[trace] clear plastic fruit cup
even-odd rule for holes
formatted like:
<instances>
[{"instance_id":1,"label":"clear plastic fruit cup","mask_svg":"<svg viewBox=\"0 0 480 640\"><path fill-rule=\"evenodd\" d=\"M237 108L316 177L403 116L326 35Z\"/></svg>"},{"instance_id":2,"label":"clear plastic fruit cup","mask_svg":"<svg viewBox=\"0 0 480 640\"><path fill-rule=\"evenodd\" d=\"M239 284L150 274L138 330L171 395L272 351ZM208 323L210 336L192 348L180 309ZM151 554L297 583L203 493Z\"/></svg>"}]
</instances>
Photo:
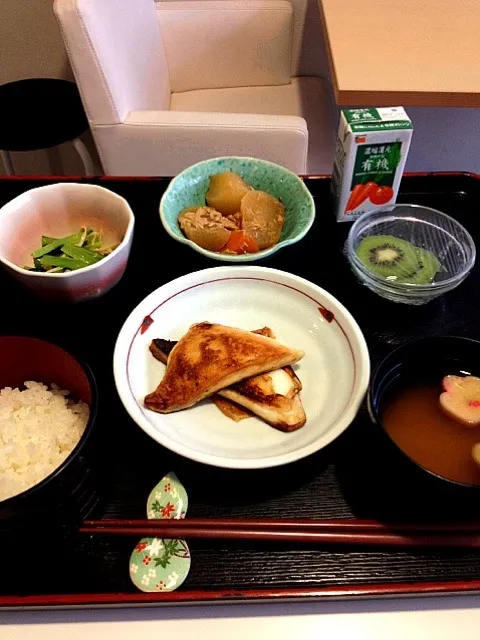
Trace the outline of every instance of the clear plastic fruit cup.
<instances>
[{"instance_id":1,"label":"clear plastic fruit cup","mask_svg":"<svg viewBox=\"0 0 480 640\"><path fill-rule=\"evenodd\" d=\"M352 269L359 281L379 295L393 302L417 305L423 304L457 287L468 275L475 263L476 249L472 237L462 225L451 217L435 209L412 204L398 204L393 206L365 214L356 221L351 228L345 246L345 251ZM409 282L403 273L401 278L394 275L387 276L378 274L358 256L358 248L364 240L373 236L388 236L398 239L401 243L406 241L419 250L430 252L431 261L435 263L435 274L431 282ZM367 246L374 246L374 239Z\"/></svg>"}]
</instances>

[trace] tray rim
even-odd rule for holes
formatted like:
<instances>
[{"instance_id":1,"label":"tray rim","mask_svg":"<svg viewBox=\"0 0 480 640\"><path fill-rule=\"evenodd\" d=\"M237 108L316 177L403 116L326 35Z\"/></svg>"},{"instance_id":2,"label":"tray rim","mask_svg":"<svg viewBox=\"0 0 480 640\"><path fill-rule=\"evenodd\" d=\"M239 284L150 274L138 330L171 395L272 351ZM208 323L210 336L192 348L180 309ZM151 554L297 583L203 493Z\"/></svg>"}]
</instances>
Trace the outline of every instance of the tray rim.
<instances>
[{"instance_id":1,"label":"tray rim","mask_svg":"<svg viewBox=\"0 0 480 640\"><path fill-rule=\"evenodd\" d=\"M242 604L284 602L310 602L314 601L356 599L431 597L437 595L480 595L480 580L471 580L433 581L381 583L362 583L355 585L336 585L332 586L260 589L210 590L180 590L167 593L121 592L15 595L0 595L0 611L83 609L166 606L171 605ZM135 182L150 181L159 183L169 181L171 177L141 176L92 176L70 175L66 176L22 175L20 176L0 176L0 182L35 182L70 181L89 182L93 181L108 182ZM454 176L480 180L480 173L461 171L428 171L424 172L405 172L403 177L441 177ZM310 180L329 180L332 174L308 174L300 177Z\"/></svg>"},{"instance_id":2,"label":"tray rim","mask_svg":"<svg viewBox=\"0 0 480 640\"><path fill-rule=\"evenodd\" d=\"M37 181L42 182L79 180L80 181L92 181L97 180L101 181L124 182L158 181L159 182L172 180L174 176L110 176L106 175L96 176L70 175L53 175L29 174L16 176L0 175L0 182L10 182ZM449 177L447 176L465 177L480 181L480 173L465 171L408 171L403 173L403 177ZM331 179L332 174L328 173L326 174L300 174L301 179L320 179L324 180Z\"/></svg>"},{"instance_id":3,"label":"tray rim","mask_svg":"<svg viewBox=\"0 0 480 640\"><path fill-rule=\"evenodd\" d=\"M339 585L323 587L258 589L217 590L213 591L200 590L176 591L165 593L139 593L119 592L15 596L0 596L0 611L60 609L143 607L175 605L188 605L251 604L279 602L307 602L331 600L353 600L403 597L404 598L442 596L463 594L468 595L480 595L480 579L467 581L442 581L407 583L372 583L344 586Z\"/></svg>"}]
</instances>

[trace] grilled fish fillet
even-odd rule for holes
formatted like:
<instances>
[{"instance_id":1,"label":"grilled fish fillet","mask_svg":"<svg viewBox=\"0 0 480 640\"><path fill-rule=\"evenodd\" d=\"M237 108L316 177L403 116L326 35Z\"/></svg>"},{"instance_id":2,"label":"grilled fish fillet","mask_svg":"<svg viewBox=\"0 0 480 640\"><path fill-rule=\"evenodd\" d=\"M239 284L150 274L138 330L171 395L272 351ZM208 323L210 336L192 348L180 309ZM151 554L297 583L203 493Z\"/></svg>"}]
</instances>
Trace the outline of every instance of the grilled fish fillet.
<instances>
[{"instance_id":1,"label":"grilled fish fillet","mask_svg":"<svg viewBox=\"0 0 480 640\"><path fill-rule=\"evenodd\" d=\"M257 415L270 425L282 431L293 431L303 426L307 419L298 393L303 386L291 367L287 366L279 370L246 379L233 386L220 391L211 397L218 408L228 417L237 422L245 418L250 417L252 413ZM149 348L155 358L166 364L170 353L177 342L159 339L154 339ZM267 327L252 332L274 338L274 333ZM250 411L245 411L242 407L248 407Z\"/></svg>"},{"instance_id":2,"label":"grilled fish fillet","mask_svg":"<svg viewBox=\"0 0 480 640\"><path fill-rule=\"evenodd\" d=\"M289 432L297 430L305 424L306 416L298 393L299 389L296 385L296 377L290 366L275 371L250 378L223 390L219 391L219 395L243 406L272 426L282 431Z\"/></svg>"},{"instance_id":3,"label":"grilled fish fillet","mask_svg":"<svg viewBox=\"0 0 480 640\"><path fill-rule=\"evenodd\" d=\"M174 347L168 359L166 373L156 390L145 397L145 407L163 414L187 408L223 389L250 377L278 369L284 366L298 362L304 355L303 351L287 347L270 338L231 327L205 322L191 325L189 330Z\"/></svg>"},{"instance_id":4,"label":"grilled fish fillet","mask_svg":"<svg viewBox=\"0 0 480 640\"><path fill-rule=\"evenodd\" d=\"M233 402L222 397L217 393L210 397L220 411L227 417L237 422L247 418L252 417L252 413ZM155 358L166 365L168 360L168 356L177 342L161 339L153 339L149 347L150 351Z\"/></svg>"},{"instance_id":5,"label":"grilled fish fillet","mask_svg":"<svg viewBox=\"0 0 480 640\"><path fill-rule=\"evenodd\" d=\"M239 422L252 416L252 413L231 401L221 397L217 394L213 394L212 400L220 411L227 417L237 422ZM149 348L153 356L165 365L167 364L168 357L177 341L172 341L161 339L153 339ZM275 333L268 327L264 327L252 332L275 339ZM296 381L300 382L295 375Z\"/></svg>"},{"instance_id":6,"label":"grilled fish fillet","mask_svg":"<svg viewBox=\"0 0 480 640\"><path fill-rule=\"evenodd\" d=\"M218 393L211 396L211 398L217 408L228 418L236 422L239 422L245 419L252 417L252 413L246 409L243 408L239 405L225 398L222 398Z\"/></svg>"}]
</instances>

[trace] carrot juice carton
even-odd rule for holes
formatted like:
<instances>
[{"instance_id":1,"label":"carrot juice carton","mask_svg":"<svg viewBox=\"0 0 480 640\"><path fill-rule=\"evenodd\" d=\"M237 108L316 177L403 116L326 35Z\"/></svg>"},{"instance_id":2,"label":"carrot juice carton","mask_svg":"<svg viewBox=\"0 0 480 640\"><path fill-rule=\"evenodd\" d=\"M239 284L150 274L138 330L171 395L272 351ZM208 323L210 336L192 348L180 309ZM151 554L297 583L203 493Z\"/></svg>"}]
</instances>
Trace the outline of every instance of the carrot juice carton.
<instances>
[{"instance_id":1,"label":"carrot juice carton","mask_svg":"<svg viewBox=\"0 0 480 640\"><path fill-rule=\"evenodd\" d=\"M338 221L351 221L368 211L395 203L409 148L413 129L411 121L402 107L390 107L386 108L371 108L342 110L335 153L331 193L336 215Z\"/></svg>"}]
</instances>

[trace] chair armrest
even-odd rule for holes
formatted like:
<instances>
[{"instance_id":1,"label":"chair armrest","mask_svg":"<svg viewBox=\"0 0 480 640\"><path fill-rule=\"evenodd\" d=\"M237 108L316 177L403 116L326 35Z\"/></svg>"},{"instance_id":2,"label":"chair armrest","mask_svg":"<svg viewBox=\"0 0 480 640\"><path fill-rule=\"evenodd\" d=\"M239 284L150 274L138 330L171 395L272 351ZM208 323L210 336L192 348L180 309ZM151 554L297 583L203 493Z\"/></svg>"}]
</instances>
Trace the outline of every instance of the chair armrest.
<instances>
[{"instance_id":1,"label":"chair armrest","mask_svg":"<svg viewBox=\"0 0 480 640\"><path fill-rule=\"evenodd\" d=\"M253 114L239 114L157 111L139 111L130 113L121 125L94 127L94 133L106 174L113 175L149 175L168 176L178 173L190 165L210 157L233 155L258 157L281 164L297 173L306 173L308 144L308 132L305 119L295 116L268 116Z\"/></svg>"},{"instance_id":2,"label":"chair armrest","mask_svg":"<svg viewBox=\"0 0 480 640\"><path fill-rule=\"evenodd\" d=\"M293 19L292 6L288 0L186 0L188 1L157 2L156 6L170 72L171 92L177 92L199 89L288 84L290 80Z\"/></svg>"},{"instance_id":3,"label":"chair armrest","mask_svg":"<svg viewBox=\"0 0 480 640\"><path fill-rule=\"evenodd\" d=\"M111 124L121 122L129 111L139 109L167 109L170 101L168 69L154 2L150 0L54 0L54 9L80 92L91 124Z\"/></svg>"}]
</instances>

